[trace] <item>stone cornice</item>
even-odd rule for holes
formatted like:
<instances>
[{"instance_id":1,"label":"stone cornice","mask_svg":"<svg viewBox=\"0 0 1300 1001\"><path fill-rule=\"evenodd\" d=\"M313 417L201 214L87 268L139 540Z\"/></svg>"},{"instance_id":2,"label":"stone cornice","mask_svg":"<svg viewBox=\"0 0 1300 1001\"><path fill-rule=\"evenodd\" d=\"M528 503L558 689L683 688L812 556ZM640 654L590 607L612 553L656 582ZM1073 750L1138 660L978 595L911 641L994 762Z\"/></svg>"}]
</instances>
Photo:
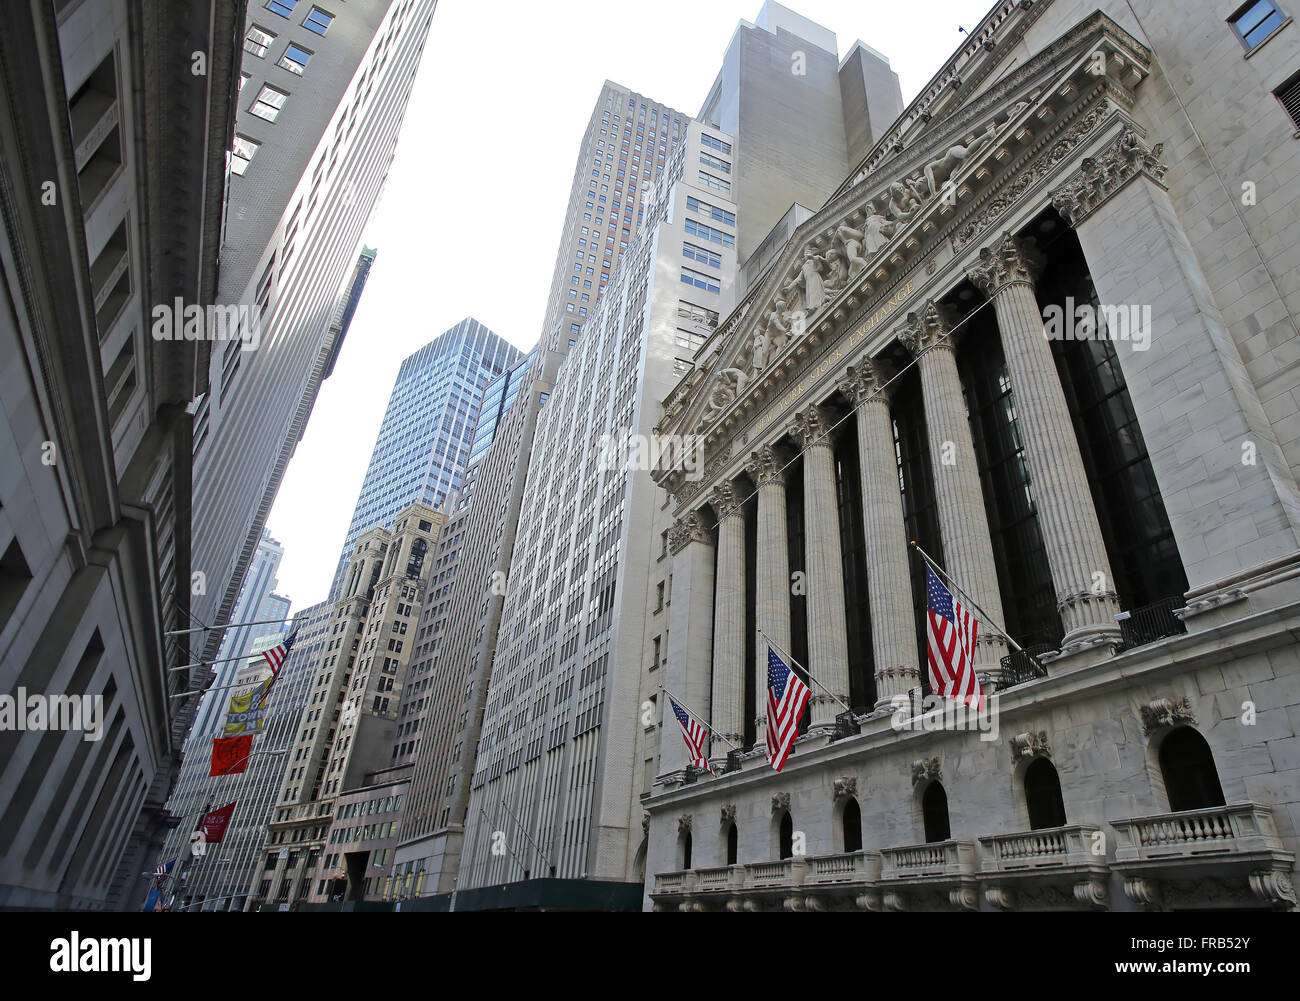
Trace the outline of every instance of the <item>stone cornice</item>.
<instances>
[{"instance_id":1,"label":"stone cornice","mask_svg":"<svg viewBox=\"0 0 1300 1001\"><path fill-rule=\"evenodd\" d=\"M702 514L698 511L689 511L676 521L668 533L668 543L671 554L675 555L692 542L711 543L711 536Z\"/></svg>"}]
</instances>

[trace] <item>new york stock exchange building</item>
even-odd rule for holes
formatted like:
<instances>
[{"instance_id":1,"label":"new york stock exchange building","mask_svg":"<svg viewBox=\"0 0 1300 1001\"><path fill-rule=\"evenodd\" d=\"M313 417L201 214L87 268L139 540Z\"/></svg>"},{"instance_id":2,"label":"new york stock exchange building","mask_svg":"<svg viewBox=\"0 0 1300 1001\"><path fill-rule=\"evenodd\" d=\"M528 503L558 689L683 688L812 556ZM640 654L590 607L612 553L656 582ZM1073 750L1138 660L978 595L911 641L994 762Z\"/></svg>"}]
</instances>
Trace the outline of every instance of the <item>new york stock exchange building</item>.
<instances>
[{"instance_id":1,"label":"new york stock exchange building","mask_svg":"<svg viewBox=\"0 0 1300 1001\"><path fill-rule=\"evenodd\" d=\"M665 725L647 814L646 906L659 910L1057 910L1296 909L1292 872L1300 823L1300 336L1300 143L1296 124L1300 31L1277 5L1208 2L1091 4L1041 0L998 4L826 204L796 230L779 257L697 353L695 368L666 399L659 434L702 436L701 476L679 468L655 474L673 499L671 638L662 684L712 727L708 770L689 767L680 729ZM988 710L964 715L928 695L926 568L914 541L981 611L974 660ZM765 758L769 643L812 673L811 700L783 770Z\"/></svg>"}]
</instances>

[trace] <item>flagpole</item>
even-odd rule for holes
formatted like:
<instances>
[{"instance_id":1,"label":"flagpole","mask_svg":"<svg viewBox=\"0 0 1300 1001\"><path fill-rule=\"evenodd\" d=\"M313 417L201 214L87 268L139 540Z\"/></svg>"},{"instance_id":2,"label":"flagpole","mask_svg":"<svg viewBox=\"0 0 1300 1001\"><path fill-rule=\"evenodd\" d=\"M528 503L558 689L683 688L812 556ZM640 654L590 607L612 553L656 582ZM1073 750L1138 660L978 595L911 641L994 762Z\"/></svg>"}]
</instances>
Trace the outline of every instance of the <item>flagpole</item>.
<instances>
[{"instance_id":1,"label":"flagpole","mask_svg":"<svg viewBox=\"0 0 1300 1001\"><path fill-rule=\"evenodd\" d=\"M263 620L240 622L232 622L217 626L205 626L189 629L167 631L162 635L166 636L183 635L201 632L217 631L245 626L268 624L283 624L285 619L277 620Z\"/></svg>"},{"instance_id":2,"label":"flagpole","mask_svg":"<svg viewBox=\"0 0 1300 1001\"><path fill-rule=\"evenodd\" d=\"M836 702L843 707L846 712L852 713L852 708L845 703L836 695L828 689L813 676L809 668L799 662L781 646L773 641L760 627L757 632L769 645L788 658L793 664L802 668L808 676L809 680Z\"/></svg>"},{"instance_id":3,"label":"flagpole","mask_svg":"<svg viewBox=\"0 0 1300 1001\"><path fill-rule=\"evenodd\" d=\"M1008 643L1017 651L1023 653L1027 656L1031 656L1008 634L1007 630L998 623L981 608L967 592L963 589L920 547L916 541L912 540L910 544L922 557L930 567L952 587L959 592L966 601L980 616L997 630L1000 637Z\"/></svg>"},{"instance_id":4,"label":"flagpole","mask_svg":"<svg viewBox=\"0 0 1300 1001\"><path fill-rule=\"evenodd\" d=\"M716 732L710 724L703 721L702 717L698 716L686 705L684 701L674 695L664 686L660 685L659 688L661 690L680 705L694 719L700 722L709 732L713 736L734 748L740 751L741 747L722 735Z\"/></svg>"}]
</instances>

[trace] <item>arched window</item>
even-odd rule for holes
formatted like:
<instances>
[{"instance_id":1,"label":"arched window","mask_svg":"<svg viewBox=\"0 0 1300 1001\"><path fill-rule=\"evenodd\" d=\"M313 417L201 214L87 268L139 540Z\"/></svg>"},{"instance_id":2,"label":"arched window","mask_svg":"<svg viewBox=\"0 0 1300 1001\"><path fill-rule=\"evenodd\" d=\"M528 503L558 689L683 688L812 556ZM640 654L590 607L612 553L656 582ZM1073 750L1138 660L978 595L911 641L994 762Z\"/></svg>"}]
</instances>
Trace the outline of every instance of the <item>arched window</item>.
<instances>
[{"instance_id":1,"label":"arched window","mask_svg":"<svg viewBox=\"0 0 1300 1001\"><path fill-rule=\"evenodd\" d=\"M1066 817L1057 771L1047 758L1034 759L1025 771L1024 780L1025 796L1032 830L1059 827L1066 825Z\"/></svg>"},{"instance_id":2,"label":"arched window","mask_svg":"<svg viewBox=\"0 0 1300 1001\"><path fill-rule=\"evenodd\" d=\"M779 859L787 859L793 857L793 825L791 816L787 810L781 819L779 831Z\"/></svg>"},{"instance_id":3,"label":"arched window","mask_svg":"<svg viewBox=\"0 0 1300 1001\"><path fill-rule=\"evenodd\" d=\"M733 865L737 863L738 855L738 833L736 824L733 822L729 824L727 834L727 865Z\"/></svg>"},{"instance_id":4,"label":"arched window","mask_svg":"<svg viewBox=\"0 0 1300 1001\"><path fill-rule=\"evenodd\" d=\"M688 870L692 868L692 839L691 832L688 830L683 833L681 841L682 859L681 870Z\"/></svg>"},{"instance_id":5,"label":"arched window","mask_svg":"<svg viewBox=\"0 0 1300 1001\"><path fill-rule=\"evenodd\" d=\"M1164 781L1171 811L1195 810L1225 805L1225 800L1211 751L1205 740L1196 730L1189 727L1181 727L1169 733L1162 742L1159 751L1159 764Z\"/></svg>"},{"instance_id":6,"label":"arched window","mask_svg":"<svg viewBox=\"0 0 1300 1001\"><path fill-rule=\"evenodd\" d=\"M926 789L922 798L922 808L926 843L932 843L945 841L950 838L950 830L947 799L945 790L940 782L934 780Z\"/></svg>"},{"instance_id":7,"label":"arched window","mask_svg":"<svg viewBox=\"0 0 1300 1001\"><path fill-rule=\"evenodd\" d=\"M849 798L845 803L842 816L844 849L846 853L859 851L862 847L861 824L860 808L855 798Z\"/></svg>"}]
</instances>

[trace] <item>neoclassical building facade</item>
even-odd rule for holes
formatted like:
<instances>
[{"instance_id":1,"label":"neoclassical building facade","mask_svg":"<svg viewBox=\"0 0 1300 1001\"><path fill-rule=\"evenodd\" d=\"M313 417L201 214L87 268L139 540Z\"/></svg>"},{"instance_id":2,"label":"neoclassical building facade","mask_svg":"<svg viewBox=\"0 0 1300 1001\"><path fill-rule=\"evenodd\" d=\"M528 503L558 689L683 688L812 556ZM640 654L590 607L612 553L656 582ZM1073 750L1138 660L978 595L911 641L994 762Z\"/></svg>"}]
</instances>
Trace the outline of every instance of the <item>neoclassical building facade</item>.
<instances>
[{"instance_id":1,"label":"neoclassical building facade","mask_svg":"<svg viewBox=\"0 0 1300 1001\"><path fill-rule=\"evenodd\" d=\"M645 907L661 910L1296 908L1291 876L1300 822L1300 515L1298 165L1294 124L1273 91L1300 67L1300 35L1288 23L1252 46L1233 4L999 2L821 210L807 220L696 355L695 367L666 399L658 433L701 438L704 475L657 474L673 503L669 632L661 682L712 727L711 774L688 768L679 728L661 725L657 776L644 808ZM933 557L981 610L975 665L991 707L986 718L966 720L927 701L924 568L913 542ZM813 695L791 757L779 774L765 762L767 641L811 671Z\"/></svg>"}]
</instances>

